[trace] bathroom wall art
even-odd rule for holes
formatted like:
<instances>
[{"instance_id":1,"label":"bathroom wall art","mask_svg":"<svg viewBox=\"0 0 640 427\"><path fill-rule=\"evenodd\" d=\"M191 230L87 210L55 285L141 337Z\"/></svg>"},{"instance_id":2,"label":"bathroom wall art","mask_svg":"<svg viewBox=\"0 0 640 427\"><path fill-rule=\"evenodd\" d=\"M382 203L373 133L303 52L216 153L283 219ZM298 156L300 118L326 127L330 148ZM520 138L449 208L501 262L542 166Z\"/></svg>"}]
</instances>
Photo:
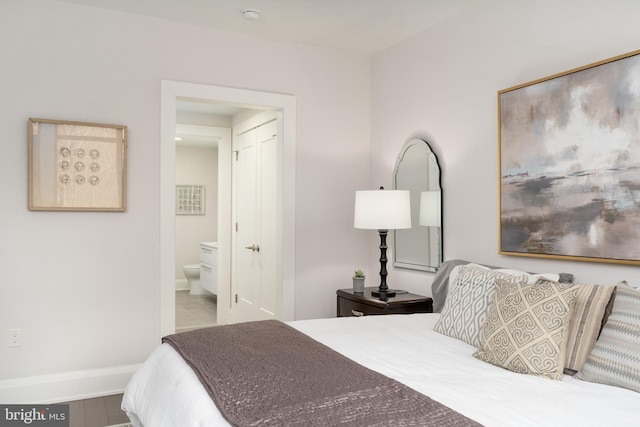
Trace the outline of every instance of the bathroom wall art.
<instances>
[{"instance_id":1,"label":"bathroom wall art","mask_svg":"<svg viewBox=\"0 0 640 427\"><path fill-rule=\"evenodd\" d=\"M205 215L205 187L202 185L176 185L176 215Z\"/></svg>"},{"instance_id":2,"label":"bathroom wall art","mask_svg":"<svg viewBox=\"0 0 640 427\"><path fill-rule=\"evenodd\" d=\"M127 127L123 126L30 118L28 126L29 178L28 208L34 211L126 211L126 161Z\"/></svg>"},{"instance_id":3,"label":"bathroom wall art","mask_svg":"<svg viewBox=\"0 0 640 427\"><path fill-rule=\"evenodd\" d=\"M640 110L640 50L499 92L500 241L500 254L640 265Z\"/></svg>"}]
</instances>

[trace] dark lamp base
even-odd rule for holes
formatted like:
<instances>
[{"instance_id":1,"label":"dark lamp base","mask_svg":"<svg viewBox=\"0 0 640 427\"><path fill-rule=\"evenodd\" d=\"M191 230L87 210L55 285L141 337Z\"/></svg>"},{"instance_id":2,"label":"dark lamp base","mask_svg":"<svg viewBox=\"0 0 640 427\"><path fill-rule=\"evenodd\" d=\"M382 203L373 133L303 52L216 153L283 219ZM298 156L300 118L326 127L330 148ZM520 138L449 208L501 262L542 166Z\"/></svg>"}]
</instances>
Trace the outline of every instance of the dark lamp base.
<instances>
[{"instance_id":1,"label":"dark lamp base","mask_svg":"<svg viewBox=\"0 0 640 427\"><path fill-rule=\"evenodd\" d=\"M383 291L375 290L371 292L371 295L374 297L380 297L382 296L386 298L393 297L397 296L396 295L396 291L392 290Z\"/></svg>"}]
</instances>

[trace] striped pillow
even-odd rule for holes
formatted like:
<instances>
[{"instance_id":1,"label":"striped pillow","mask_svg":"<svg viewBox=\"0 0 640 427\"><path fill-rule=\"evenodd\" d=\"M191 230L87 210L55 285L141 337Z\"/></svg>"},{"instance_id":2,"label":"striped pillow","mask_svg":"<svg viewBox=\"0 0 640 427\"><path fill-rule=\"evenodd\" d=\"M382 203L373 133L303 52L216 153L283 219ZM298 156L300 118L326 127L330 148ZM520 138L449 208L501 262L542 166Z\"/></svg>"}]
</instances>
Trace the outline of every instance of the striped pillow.
<instances>
[{"instance_id":1,"label":"striped pillow","mask_svg":"<svg viewBox=\"0 0 640 427\"><path fill-rule=\"evenodd\" d=\"M617 286L612 312L603 328L600 336L582 369L576 374L576 378L588 381L611 385L629 389L640 392L640 291L624 286Z\"/></svg>"},{"instance_id":2,"label":"striped pillow","mask_svg":"<svg viewBox=\"0 0 640 427\"><path fill-rule=\"evenodd\" d=\"M567 342L564 370L566 374L573 375L581 369L592 350L602 327L605 310L611 299L615 287L586 284L577 284L579 288L570 322L565 333ZM536 284L543 284L550 281L543 279L539 279Z\"/></svg>"}]
</instances>

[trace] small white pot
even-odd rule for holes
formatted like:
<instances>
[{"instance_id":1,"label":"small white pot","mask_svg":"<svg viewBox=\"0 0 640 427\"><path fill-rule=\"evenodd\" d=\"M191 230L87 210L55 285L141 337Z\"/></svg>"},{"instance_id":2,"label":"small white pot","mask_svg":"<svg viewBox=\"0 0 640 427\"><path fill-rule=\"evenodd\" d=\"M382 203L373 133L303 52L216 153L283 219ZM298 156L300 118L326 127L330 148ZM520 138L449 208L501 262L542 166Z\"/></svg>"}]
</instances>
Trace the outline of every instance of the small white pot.
<instances>
[{"instance_id":1,"label":"small white pot","mask_svg":"<svg viewBox=\"0 0 640 427\"><path fill-rule=\"evenodd\" d=\"M364 292L365 284L365 277L353 277L353 289L354 293L362 293Z\"/></svg>"}]
</instances>

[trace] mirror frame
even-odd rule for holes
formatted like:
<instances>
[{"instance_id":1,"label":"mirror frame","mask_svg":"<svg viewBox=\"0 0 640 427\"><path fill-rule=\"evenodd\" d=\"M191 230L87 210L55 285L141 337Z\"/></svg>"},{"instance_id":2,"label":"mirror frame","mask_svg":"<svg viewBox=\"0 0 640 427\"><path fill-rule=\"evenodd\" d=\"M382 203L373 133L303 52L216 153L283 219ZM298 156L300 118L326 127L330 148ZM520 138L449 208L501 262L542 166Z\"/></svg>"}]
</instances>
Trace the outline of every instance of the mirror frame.
<instances>
[{"instance_id":1,"label":"mirror frame","mask_svg":"<svg viewBox=\"0 0 640 427\"><path fill-rule=\"evenodd\" d=\"M405 188L398 188L398 174L401 165L409 149L415 146L424 144L428 151L427 165L434 163L437 168L438 175L435 183L427 180L424 191L439 191L440 195L439 199L440 207L440 227L428 227L434 231L428 231L427 240L425 243L429 254L430 241L432 234L438 238L438 246L437 265L429 265L430 256L424 263L408 262L406 260L398 259L398 251L397 249L399 245L398 232L394 230L394 239L393 262L394 267L410 269L422 271L437 272L443 261L444 246L443 245L443 218L442 211L443 207L442 186L442 171L437 156L427 141L419 138L412 138L404 144L396 161L393 176L393 189L407 189ZM412 211L412 226L411 230L418 227L423 227L418 224L413 208ZM418 200L418 207L420 200L420 195L412 194L412 200ZM408 230L402 230L404 233ZM434 184L437 188L432 187Z\"/></svg>"}]
</instances>

